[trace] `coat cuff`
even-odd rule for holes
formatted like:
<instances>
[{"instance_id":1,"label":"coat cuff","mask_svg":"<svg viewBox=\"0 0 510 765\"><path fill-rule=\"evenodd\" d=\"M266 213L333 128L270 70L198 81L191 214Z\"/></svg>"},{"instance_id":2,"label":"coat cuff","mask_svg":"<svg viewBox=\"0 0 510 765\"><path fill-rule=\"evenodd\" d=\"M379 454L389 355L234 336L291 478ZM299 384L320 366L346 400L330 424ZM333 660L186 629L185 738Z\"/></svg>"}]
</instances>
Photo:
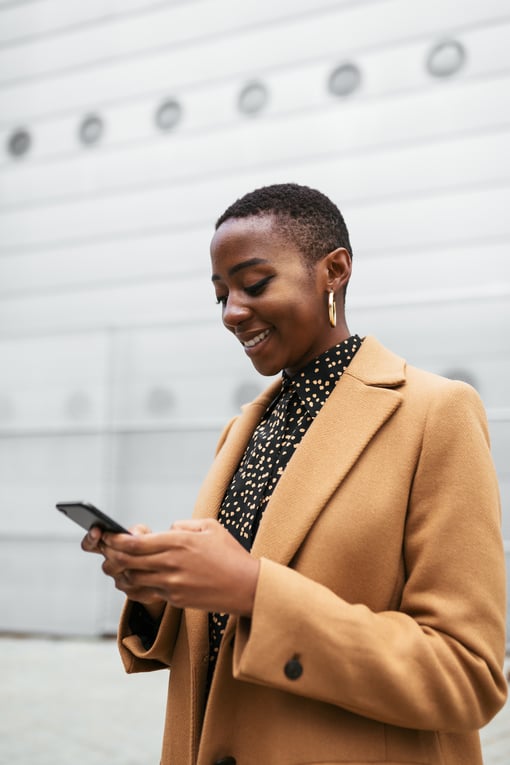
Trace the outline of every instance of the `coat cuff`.
<instances>
[{"instance_id":1,"label":"coat cuff","mask_svg":"<svg viewBox=\"0 0 510 765\"><path fill-rule=\"evenodd\" d=\"M323 586L308 579L294 570L266 559L262 558L253 611L251 619L241 618L237 627L234 647L233 672L236 679L275 686L294 693L301 693L300 687L306 679L304 675L305 671L306 659L303 655L303 626L297 618L296 603L307 598L307 588L312 599L317 598L317 590L323 590L330 597L336 597Z\"/></svg>"},{"instance_id":2,"label":"coat cuff","mask_svg":"<svg viewBox=\"0 0 510 765\"><path fill-rule=\"evenodd\" d=\"M118 633L118 647L124 667L127 673L146 672L169 667L171 662L175 642L181 619L181 610L167 605L162 615L159 627L149 648L144 647L144 641L147 646L146 637L133 633L134 616L133 611L139 605L127 599L121 616Z\"/></svg>"}]
</instances>

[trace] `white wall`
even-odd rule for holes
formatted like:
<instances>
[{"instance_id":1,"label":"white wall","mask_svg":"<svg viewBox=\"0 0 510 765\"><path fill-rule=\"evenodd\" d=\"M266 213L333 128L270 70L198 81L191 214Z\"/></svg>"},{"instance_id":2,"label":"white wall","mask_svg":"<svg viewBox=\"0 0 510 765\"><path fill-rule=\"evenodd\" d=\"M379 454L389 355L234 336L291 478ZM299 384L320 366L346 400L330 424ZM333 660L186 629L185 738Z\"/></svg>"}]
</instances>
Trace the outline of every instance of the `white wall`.
<instances>
[{"instance_id":1,"label":"white wall","mask_svg":"<svg viewBox=\"0 0 510 765\"><path fill-rule=\"evenodd\" d=\"M197 486L210 461L220 426L264 384L222 328L209 279L208 244L215 219L236 197L262 184L290 180L311 185L329 194L345 213L354 249L354 275L347 298L351 331L375 334L411 362L448 375L466 377L476 385L487 407L503 498L505 537L510 540L510 270L508 262L510 235L510 10L506 0L249 0L240 4L232 0L0 0L0 543L0 629L92 634L114 629L119 602L90 560L76 548L81 534L53 510L55 500L86 498L126 523L144 521L159 529L190 514ZM460 46L466 56L459 70L450 76L431 76L426 64L433 47L446 40ZM360 86L348 96L333 96L328 89L329 75L340 64L352 64L360 71ZM268 102L258 114L245 115L237 107L240 90L254 80L267 87ZM181 119L172 130L160 131L153 120L158 105L169 98L181 104ZM77 134L86 115L99 115L105 128L99 142L84 147ZM30 149L20 157L9 154L8 143L20 128L30 133Z\"/></svg>"}]
</instances>

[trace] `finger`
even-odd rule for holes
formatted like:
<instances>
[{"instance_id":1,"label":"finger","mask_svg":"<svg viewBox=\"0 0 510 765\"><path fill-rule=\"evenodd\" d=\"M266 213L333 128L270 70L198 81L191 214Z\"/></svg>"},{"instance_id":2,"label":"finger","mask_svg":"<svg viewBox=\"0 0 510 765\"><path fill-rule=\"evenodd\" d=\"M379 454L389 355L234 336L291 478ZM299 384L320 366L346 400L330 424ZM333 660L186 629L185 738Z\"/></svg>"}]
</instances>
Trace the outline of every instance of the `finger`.
<instances>
[{"instance_id":1,"label":"finger","mask_svg":"<svg viewBox=\"0 0 510 765\"><path fill-rule=\"evenodd\" d=\"M114 550L130 555L137 556L142 556L180 549L186 546L186 542L189 538L192 532L188 530L172 529L170 531L138 535L116 534L110 532L103 535L103 541L108 548Z\"/></svg>"},{"instance_id":2,"label":"finger","mask_svg":"<svg viewBox=\"0 0 510 765\"><path fill-rule=\"evenodd\" d=\"M141 539L148 534L145 533L137 534L132 533L104 532L102 536L102 541L106 547L117 550L125 550L129 549L130 540ZM141 528L136 526L132 528Z\"/></svg>"},{"instance_id":3,"label":"finger","mask_svg":"<svg viewBox=\"0 0 510 765\"><path fill-rule=\"evenodd\" d=\"M139 550L135 553L127 552L123 549L119 549L118 541L116 539L117 547L109 545L105 545L102 551L105 558L103 566L103 571L109 575L115 577L127 569L131 571L161 571L174 569L173 561L177 556L169 552L167 547L164 547L161 552L149 553Z\"/></svg>"},{"instance_id":4,"label":"finger","mask_svg":"<svg viewBox=\"0 0 510 765\"><path fill-rule=\"evenodd\" d=\"M147 526L142 524L138 524L129 528L130 533L134 535L144 535L152 533L151 529Z\"/></svg>"},{"instance_id":5,"label":"finger","mask_svg":"<svg viewBox=\"0 0 510 765\"><path fill-rule=\"evenodd\" d=\"M129 578L129 573L127 577L125 574L128 569L125 562L120 562L107 557L105 559L101 565L103 572L109 576L115 579L120 578L127 582Z\"/></svg>"},{"instance_id":6,"label":"finger","mask_svg":"<svg viewBox=\"0 0 510 765\"><path fill-rule=\"evenodd\" d=\"M152 582L150 582L150 586L146 586L143 577L139 576L145 572L136 573L129 570L118 571L114 573L108 570L104 572L114 579L115 587L122 592L129 598L145 604L158 604L158 616L165 604L164 591L152 586ZM109 569L108 563L103 564L103 569ZM137 580L142 579L142 581Z\"/></svg>"},{"instance_id":7,"label":"finger","mask_svg":"<svg viewBox=\"0 0 510 765\"><path fill-rule=\"evenodd\" d=\"M130 599L140 602L174 602L174 604L180 606L183 604L182 595L158 572L137 571L129 570L118 574L114 578L117 589L121 589Z\"/></svg>"},{"instance_id":8,"label":"finger","mask_svg":"<svg viewBox=\"0 0 510 765\"><path fill-rule=\"evenodd\" d=\"M171 530L176 531L203 531L206 527L207 519L187 519L185 520L179 520L174 522L171 527Z\"/></svg>"},{"instance_id":9,"label":"finger","mask_svg":"<svg viewBox=\"0 0 510 765\"><path fill-rule=\"evenodd\" d=\"M175 572L179 567L179 556L168 555L168 551L146 555L131 555L117 551L114 551L110 548L106 548L105 555L105 560L103 564L103 569L109 576L116 576L125 571L129 571L129 576L133 577L135 574L149 572L161 574L163 576L169 572Z\"/></svg>"},{"instance_id":10,"label":"finger","mask_svg":"<svg viewBox=\"0 0 510 765\"><path fill-rule=\"evenodd\" d=\"M126 595L132 601L136 601L143 604L149 611L153 613L153 618L159 618L167 601L163 597L164 594L155 589L133 586L127 583L123 578L115 579L115 587ZM150 608L153 603L155 608Z\"/></svg>"},{"instance_id":11,"label":"finger","mask_svg":"<svg viewBox=\"0 0 510 765\"><path fill-rule=\"evenodd\" d=\"M81 546L84 551L88 552L99 553L101 552L100 545L102 537L102 532L100 528L95 526L90 529L81 542Z\"/></svg>"},{"instance_id":12,"label":"finger","mask_svg":"<svg viewBox=\"0 0 510 765\"><path fill-rule=\"evenodd\" d=\"M122 572L113 577L116 589L122 591L127 597L131 599L136 600L136 594L139 590L139 588L135 588L126 578Z\"/></svg>"}]
</instances>

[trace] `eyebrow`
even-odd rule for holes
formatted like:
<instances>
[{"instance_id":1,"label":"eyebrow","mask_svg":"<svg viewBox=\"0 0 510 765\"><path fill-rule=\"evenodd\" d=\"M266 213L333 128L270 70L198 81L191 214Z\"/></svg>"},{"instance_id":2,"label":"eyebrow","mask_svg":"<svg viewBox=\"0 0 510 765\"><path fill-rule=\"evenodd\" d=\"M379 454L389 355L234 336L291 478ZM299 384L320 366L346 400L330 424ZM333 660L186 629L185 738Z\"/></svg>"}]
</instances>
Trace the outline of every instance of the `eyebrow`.
<instances>
[{"instance_id":1,"label":"eyebrow","mask_svg":"<svg viewBox=\"0 0 510 765\"><path fill-rule=\"evenodd\" d=\"M253 258L241 262L235 265L229 269L228 274L229 276L233 276L238 272L246 268L261 264L268 263L267 259L259 258ZM214 273L211 278L213 282L216 281L221 280L220 276Z\"/></svg>"}]
</instances>

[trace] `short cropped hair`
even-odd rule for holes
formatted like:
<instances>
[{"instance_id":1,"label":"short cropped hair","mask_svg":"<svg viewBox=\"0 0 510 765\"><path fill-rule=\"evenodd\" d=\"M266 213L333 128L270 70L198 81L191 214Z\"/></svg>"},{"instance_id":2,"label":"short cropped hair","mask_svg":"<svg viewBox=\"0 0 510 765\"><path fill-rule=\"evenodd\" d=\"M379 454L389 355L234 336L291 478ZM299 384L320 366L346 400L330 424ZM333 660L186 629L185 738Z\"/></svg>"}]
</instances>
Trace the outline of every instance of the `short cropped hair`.
<instances>
[{"instance_id":1,"label":"short cropped hair","mask_svg":"<svg viewBox=\"0 0 510 765\"><path fill-rule=\"evenodd\" d=\"M340 247L344 248L352 255L348 230L340 210L326 195L310 187L293 183L267 185L248 193L229 206L216 222L216 231L226 220L262 216L273 216L283 237L291 241L303 255L305 262L312 265L330 252Z\"/></svg>"}]
</instances>

